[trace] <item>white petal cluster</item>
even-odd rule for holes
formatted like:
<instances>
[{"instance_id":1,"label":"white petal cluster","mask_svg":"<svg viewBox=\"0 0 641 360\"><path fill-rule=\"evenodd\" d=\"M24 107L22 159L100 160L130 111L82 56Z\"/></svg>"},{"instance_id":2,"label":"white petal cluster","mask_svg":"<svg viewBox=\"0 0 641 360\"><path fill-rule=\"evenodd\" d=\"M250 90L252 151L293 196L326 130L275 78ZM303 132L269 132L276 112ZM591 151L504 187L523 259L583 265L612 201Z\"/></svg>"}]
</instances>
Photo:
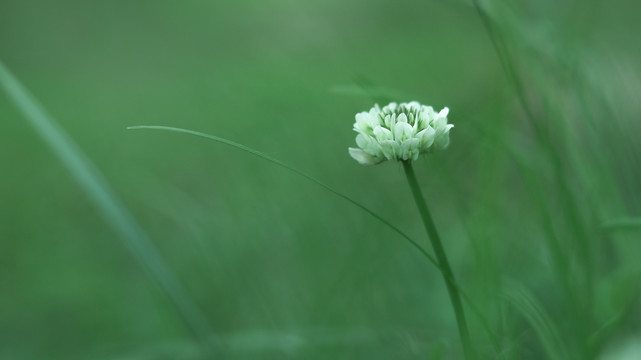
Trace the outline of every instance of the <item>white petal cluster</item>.
<instances>
[{"instance_id":1,"label":"white petal cluster","mask_svg":"<svg viewBox=\"0 0 641 360\"><path fill-rule=\"evenodd\" d=\"M446 148L449 144L449 132L453 125L447 123L448 107L443 108L438 114L431 106L426 106L414 101L413 102L397 104L393 102L381 108L377 104L367 112L358 113L355 117L354 129L357 133L356 142L359 148L349 148L350 155L361 164L374 165L387 160L416 160L420 154L426 153Z\"/></svg>"}]
</instances>

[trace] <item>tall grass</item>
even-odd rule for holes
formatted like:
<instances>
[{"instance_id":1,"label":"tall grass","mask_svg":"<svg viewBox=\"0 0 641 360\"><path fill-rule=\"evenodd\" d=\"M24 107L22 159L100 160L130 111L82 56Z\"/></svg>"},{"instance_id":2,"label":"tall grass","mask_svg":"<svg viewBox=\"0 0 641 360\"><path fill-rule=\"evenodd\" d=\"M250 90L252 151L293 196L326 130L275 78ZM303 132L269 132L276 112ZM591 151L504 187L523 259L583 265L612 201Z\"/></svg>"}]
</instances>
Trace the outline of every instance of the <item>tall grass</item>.
<instances>
[{"instance_id":1,"label":"tall grass","mask_svg":"<svg viewBox=\"0 0 641 360\"><path fill-rule=\"evenodd\" d=\"M613 164L597 149L609 147L600 130L608 126L594 117L595 108L584 99L587 92L595 99L604 98L599 88L589 88L579 79L583 76L585 63L580 60L570 63L561 51L541 52L530 58L512 56L514 52L528 52L527 44L538 48L534 52L548 48L563 49L562 39L546 38L548 44L532 43L516 17L508 18L493 17L475 0L474 5L491 40L506 76L537 143L536 149L548 167L547 177L541 177L541 169L528 165L528 160L516 159L534 204L538 208L545 241L554 266L554 280L564 293L551 310L564 316L555 319L545 313L544 307L523 291L510 293L509 302L528 319L539 336L547 358L593 359L598 357L600 348L593 345L594 335L602 325L596 318L603 297L608 295L596 291L597 284L608 278L608 269L603 268L604 258L603 250L609 240L600 229L603 213L600 196L589 192L607 190L608 201L617 202L622 195L608 168ZM634 226L635 220L607 221L605 228L616 228L616 224ZM515 10L509 6L495 5L497 13L505 14ZM592 142L584 143L579 138L585 133ZM568 71L575 77L568 83L564 71ZM532 77L546 71L557 78L542 76ZM557 218L551 217L558 205ZM577 106L576 113L567 108ZM586 161L590 157L597 161Z\"/></svg>"},{"instance_id":2,"label":"tall grass","mask_svg":"<svg viewBox=\"0 0 641 360\"><path fill-rule=\"evenodd\" d=\"M147 271L172 301L178 311L194 334L206 347L207 351L212 350L215 339L215 335L205 315L187 292L171 268L165 261L146 233L123 204L100 172L53 118L47 114L43 108L4 64L0 61L0 86L20 111L27 122L50 148L67 169L83 191L88 195L97 210L110 225L137 262Z\"/></svg>"}]
</instances>

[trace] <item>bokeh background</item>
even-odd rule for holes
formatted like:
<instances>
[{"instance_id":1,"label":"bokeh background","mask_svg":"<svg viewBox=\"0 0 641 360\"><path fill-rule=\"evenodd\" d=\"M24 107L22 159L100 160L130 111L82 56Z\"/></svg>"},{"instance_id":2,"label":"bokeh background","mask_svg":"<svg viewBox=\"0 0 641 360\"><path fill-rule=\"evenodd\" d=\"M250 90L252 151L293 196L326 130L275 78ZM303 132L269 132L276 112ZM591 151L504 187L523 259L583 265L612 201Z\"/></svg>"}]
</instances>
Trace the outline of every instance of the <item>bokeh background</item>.
<instances>
[{"instance_id":1,"label":"bokeh background","mask_svg":"<svg viewBox=\"0 0 641 360\"><path fill-rule=\"evenodd\" d=\"M133 256L117 232L5 93L0 94L0 359L462 359L454 317L439 271L396 233L361 210L300 176L232 147L178 133L125 129L133 125L167 125L202 131L240 142L301 169L378 213L429 249L428 243L399 163L363 167L348 156L346 147L354 145L353 116L378 102L415 100L451 111L452 141L449 150L422 158L415 167L459 280L488 326L467 306L473 341L483 359L641 359L640 277L641 225L641 100L640 4L629 1L482 1L478 10L471 1L272 0L170 1L0 0L0 60L18 77L99 170L142 227L210 325L213 356L193 334L152 274Z\"/></svg>"}]
</instances>

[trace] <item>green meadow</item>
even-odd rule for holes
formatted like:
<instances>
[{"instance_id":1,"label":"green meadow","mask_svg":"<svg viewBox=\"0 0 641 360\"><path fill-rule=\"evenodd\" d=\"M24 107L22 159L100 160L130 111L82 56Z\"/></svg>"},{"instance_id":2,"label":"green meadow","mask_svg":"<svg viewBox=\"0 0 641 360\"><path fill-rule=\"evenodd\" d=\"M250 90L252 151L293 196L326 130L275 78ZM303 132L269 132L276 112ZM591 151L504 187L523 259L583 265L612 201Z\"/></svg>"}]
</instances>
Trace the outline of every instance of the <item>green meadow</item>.
<instances>
[{"instance_id":1,"label":"green meadow","mask_svg":"<svg viewBox=\"0 0 641 360\"><path fill-rule=\"evenodd\" d=\"M0 0L0 360L410 359L595 360L641 360L641 4L630 1L476 0L381 1L352 0L300 1L286 0L90 1ZM354 116L375 105L414 100L438 109L449 107L450 147L418 158L412 165L448 257L469 327L472 353L465 355L448 290L401 164L395 160L364 167L347 154L355 146ZM162 126L189 130L173 131L135 126Z\"/></svg>"}]
</instances>

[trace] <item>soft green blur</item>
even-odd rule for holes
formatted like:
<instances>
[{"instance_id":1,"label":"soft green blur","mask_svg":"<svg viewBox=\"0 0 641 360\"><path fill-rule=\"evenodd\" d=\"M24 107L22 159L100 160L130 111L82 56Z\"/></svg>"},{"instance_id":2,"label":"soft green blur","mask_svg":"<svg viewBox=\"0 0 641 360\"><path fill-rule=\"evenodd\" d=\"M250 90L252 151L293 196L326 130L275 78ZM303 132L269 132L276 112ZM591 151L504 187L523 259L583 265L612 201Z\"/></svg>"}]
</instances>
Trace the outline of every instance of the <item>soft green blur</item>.
<instances>
[{"instance_id":1,"label":"soft green blur","mask_svg":"<svg viewBox=\"0 0 641 360\"><path fill-rule=\"evenodd\" d=\"M449 150L420 158L414 165L459 282L497 337L495 348L479 317L466 306L475 346L484 359L641 360L641 111L641 23L638 19L641 5L630 1L481 1L482 17L471 0L386 2L361 0L86 1L0 0L0 60L16 75L93 162L137 220L211 325L221 359L462 359L462 354L453 312L439 271L403 238L359 208L292 172L232 147L179 133L125 129L134 125L165 125L202 131L247 145L309 174L375 211L431 251L400 164L388 162L368 168L348 157L347 146L354 146L353 116L378 102L415 100L450 110L449 121L454 124ZM152 274L133 256L100 210L4 92L0 91L0 360L39 359L210 359Z\"/></svg>"}]
</instances>

